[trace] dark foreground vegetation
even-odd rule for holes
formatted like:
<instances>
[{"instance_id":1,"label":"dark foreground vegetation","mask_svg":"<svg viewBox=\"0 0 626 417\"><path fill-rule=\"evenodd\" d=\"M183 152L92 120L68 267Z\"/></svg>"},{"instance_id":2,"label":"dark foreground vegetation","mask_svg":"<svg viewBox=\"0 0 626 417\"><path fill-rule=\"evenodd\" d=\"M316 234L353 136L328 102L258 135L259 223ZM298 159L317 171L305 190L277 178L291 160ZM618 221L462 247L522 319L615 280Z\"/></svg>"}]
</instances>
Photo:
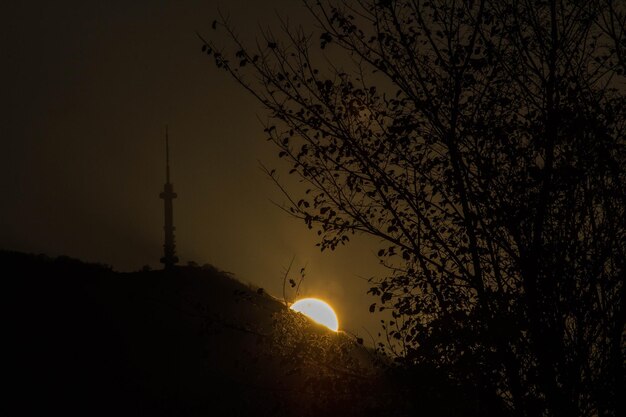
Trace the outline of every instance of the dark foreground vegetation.
<instances>
[{"instance_id":1,"label":"dark foreground vegetation","mask_svg":"<svg viewBox=\"0 0 626 417\"><path fill-rule=\"evenodd\" d=\"M55 258L11 252L0 252L3 275L3 292L7 300L10 335L7 339L10 389L8 399L22 415L143 416L198 416L221 415L263 416L438 415L471 415L477 412L475 398L452 386L434 372L397 370L347 335L332 333L287 310L281 302L211 267L181 267L171 272L153 271L118 273L103 265L89 264L65 257Z\"/></svg>"},{"instance_id":2,"label":"dark foreground vegetation","mask_svg":"<svg viewBox=\"0 0 626 417\"><path fill-rule=\"evenodd\" d=\"M390 337L397 342L396 355L406 366L438 369L463 386L476 386L477 410L498 396L512 416L625 416L626 287L626 3L622 0L428 0L303 0L309 17L299 22L286 18L277 26L261 31L252 43L238 29L235 19L222 14L202 36L202 50L235 82L257 99L267 112L266 136L286 164L266 171L285 195L283 208L318 233L320 248L332 250L360 234L378 241L378 258L389 270L374 282L370 292L380 298L371 310L389 309L394 318L386 324ZM288 169L295 181L278 177Z\"/></svg>"}]
</instances>

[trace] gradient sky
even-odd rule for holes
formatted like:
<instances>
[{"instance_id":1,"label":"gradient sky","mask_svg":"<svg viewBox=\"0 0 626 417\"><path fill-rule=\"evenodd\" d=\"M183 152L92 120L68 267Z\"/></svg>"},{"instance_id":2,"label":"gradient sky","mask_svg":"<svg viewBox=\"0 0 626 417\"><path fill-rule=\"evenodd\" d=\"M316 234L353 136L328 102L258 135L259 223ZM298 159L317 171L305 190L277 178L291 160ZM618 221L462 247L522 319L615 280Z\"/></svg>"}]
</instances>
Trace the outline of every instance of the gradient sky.
<instances>
[{"instance_id":1,"label":"gradient sky","mask_svg":"<svg viewBox=\"0 0 626 417\"><path fill-rule=\"evenodd\" d=\"M229 13L243 35L252 37L259 25L276 24L275 10L295 23L306 15L298 0L247 1L237 0L218 2L214 0L66 1L3 2L0 8L1 93L0 132L0 188L3 192L0 208L0 248L53 255L64 255L108 264L121 271L136 270L147 264L158 269L162 248L163 203L158 197L164 181L164 125L170 128L172 181L179 196L174 204L177 250L182 262L210 263L280 297L284 270L295 255L293 273L308 265L303 295L322 297L335 307L342 327L365 336L363 325L374 334L380 318L368 313L368 306L376 300L365 294L370 285L363 279L381 273L371 242L357 240L332 253L318 251L315 233L271 204L284 199L259 169L259 162L280 168L276 149L266 141L260 121L266 119L262 108L203 54L195 32L210 34L218 6Z\"/></svg>"}]
</instances>

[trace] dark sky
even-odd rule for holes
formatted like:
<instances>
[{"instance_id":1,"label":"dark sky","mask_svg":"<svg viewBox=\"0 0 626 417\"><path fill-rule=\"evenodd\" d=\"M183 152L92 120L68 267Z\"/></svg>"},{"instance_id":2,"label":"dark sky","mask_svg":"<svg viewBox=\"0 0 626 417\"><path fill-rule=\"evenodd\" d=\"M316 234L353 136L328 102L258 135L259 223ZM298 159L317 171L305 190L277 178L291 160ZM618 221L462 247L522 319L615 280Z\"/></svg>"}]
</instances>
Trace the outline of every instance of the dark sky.
<instances>
[{"instance_id":1,"label":"dark sky","mask_svg":"<svg viewBox=\"0 0 626 417\"><path fill-rule=\"evenodd\" d=\"M276 9L295 23L306 15L297 0L249 1L175 0L111 1L4 2L0 7L0 38L2 90L0 136L2 141L0 187L3 193L0 205L0 248L53 255L65 255L112 265L117 270L136 270L147 264L157 269L162 250L162 202L158 197L164 181L164 125L170 128L172 181L179 196L174 205L178 255L183 263L192 260L202 264L208 262L280 297L283 271L295 255L294 271L307 264L304 294L325 299L336 308L342 327L363 334L362 325L374 332L379 318L366 312L373 298L364 294L369 286L362 278L381 272L369 243L358 241L333 253L321 253L315 246L317 236L301 223L282 212L269 201L283 202L275 187L260 170L258 161L277 167L276 150L266 141L258 118L266 118L259 105L203 55L195 32L210 34L217 7L229 12L244 36L252 37L259 24L274 24Z\"/></svg>"}]
</instances>

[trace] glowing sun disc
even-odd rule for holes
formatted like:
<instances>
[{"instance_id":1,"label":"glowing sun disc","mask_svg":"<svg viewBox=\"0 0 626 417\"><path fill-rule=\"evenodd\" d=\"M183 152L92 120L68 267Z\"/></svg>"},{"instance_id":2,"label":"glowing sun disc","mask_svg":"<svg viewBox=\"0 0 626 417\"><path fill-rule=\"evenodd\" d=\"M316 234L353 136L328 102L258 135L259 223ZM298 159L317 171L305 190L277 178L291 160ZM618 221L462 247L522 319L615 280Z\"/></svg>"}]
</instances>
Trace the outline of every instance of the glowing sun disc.
<instances>
[{"instance_id":1,"label":"glowing sun disc","mask_svg":"<svg viewBox=\"0 0 626 417\"><path fill-rule=\"evenodd\" d=\"M294 311L302 313L316 322L325 326L331 330L337 332L338 330L338 318L331 306L324 301L314 298L306 298L297 301L289 307Z\"/></svg>"}]
</instances>

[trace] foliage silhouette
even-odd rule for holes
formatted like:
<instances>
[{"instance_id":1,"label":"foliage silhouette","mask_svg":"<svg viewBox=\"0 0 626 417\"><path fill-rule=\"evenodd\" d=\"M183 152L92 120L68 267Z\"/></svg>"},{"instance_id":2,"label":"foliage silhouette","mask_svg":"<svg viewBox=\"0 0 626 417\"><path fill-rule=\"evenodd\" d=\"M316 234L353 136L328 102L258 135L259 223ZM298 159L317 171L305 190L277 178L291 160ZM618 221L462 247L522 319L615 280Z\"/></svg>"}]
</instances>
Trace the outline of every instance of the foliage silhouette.
<instances>
[{"instance_id":1,"label":"foliage silhouette","mask_svg":"<svg viewBox=\"0 0 626 417\"><path fill-rule=\"evenodd\" d=\"M626 7L623 2L604 0L479 1L324 0L304 3L320 29L319 40L301 28L284 23L278 36L268 29L253 48L246 47L226 17L214 24L218 41L202 39L204 51L267 108L271 121L264 130L307 189L289 188L278 181L275 170L266 170L288 197L287 210L319 233L321 251L345 244L353 233L369 234L380 241L379 259L389 268L389 275L376 281L370 292L381 300L370 310L391 308L395 319L385 324L399 361L407 366L430 367L476 393L474 407L478 415L491 407L495 396L512 415L623 416L624 358L626 223L625 149L626 107Z\"/></svg>"},{"instance_id":2,"label":"foliage silhouette","mask_svg":"<svg viewBox=\"0 0 626 417\"><path fill-rule=\"evenodd\" d=\"M385 406L401 399L395 392L395 384L384 363L374 364L366 350L347 335L330 332L286 308L281 302L242 283L212 266L179 266L171 270L119 273L106 266L86 263L65 257L55 258L0 251L0 259L5 275L3 290L11 296L6 304L11 315L7 345L9 358L7 380L11 382L7 397L24 415L40 415L53 410L65 415L124 416L221 415L258 416L369 416L384 415Z\"/></svg>"}]
</instances>

